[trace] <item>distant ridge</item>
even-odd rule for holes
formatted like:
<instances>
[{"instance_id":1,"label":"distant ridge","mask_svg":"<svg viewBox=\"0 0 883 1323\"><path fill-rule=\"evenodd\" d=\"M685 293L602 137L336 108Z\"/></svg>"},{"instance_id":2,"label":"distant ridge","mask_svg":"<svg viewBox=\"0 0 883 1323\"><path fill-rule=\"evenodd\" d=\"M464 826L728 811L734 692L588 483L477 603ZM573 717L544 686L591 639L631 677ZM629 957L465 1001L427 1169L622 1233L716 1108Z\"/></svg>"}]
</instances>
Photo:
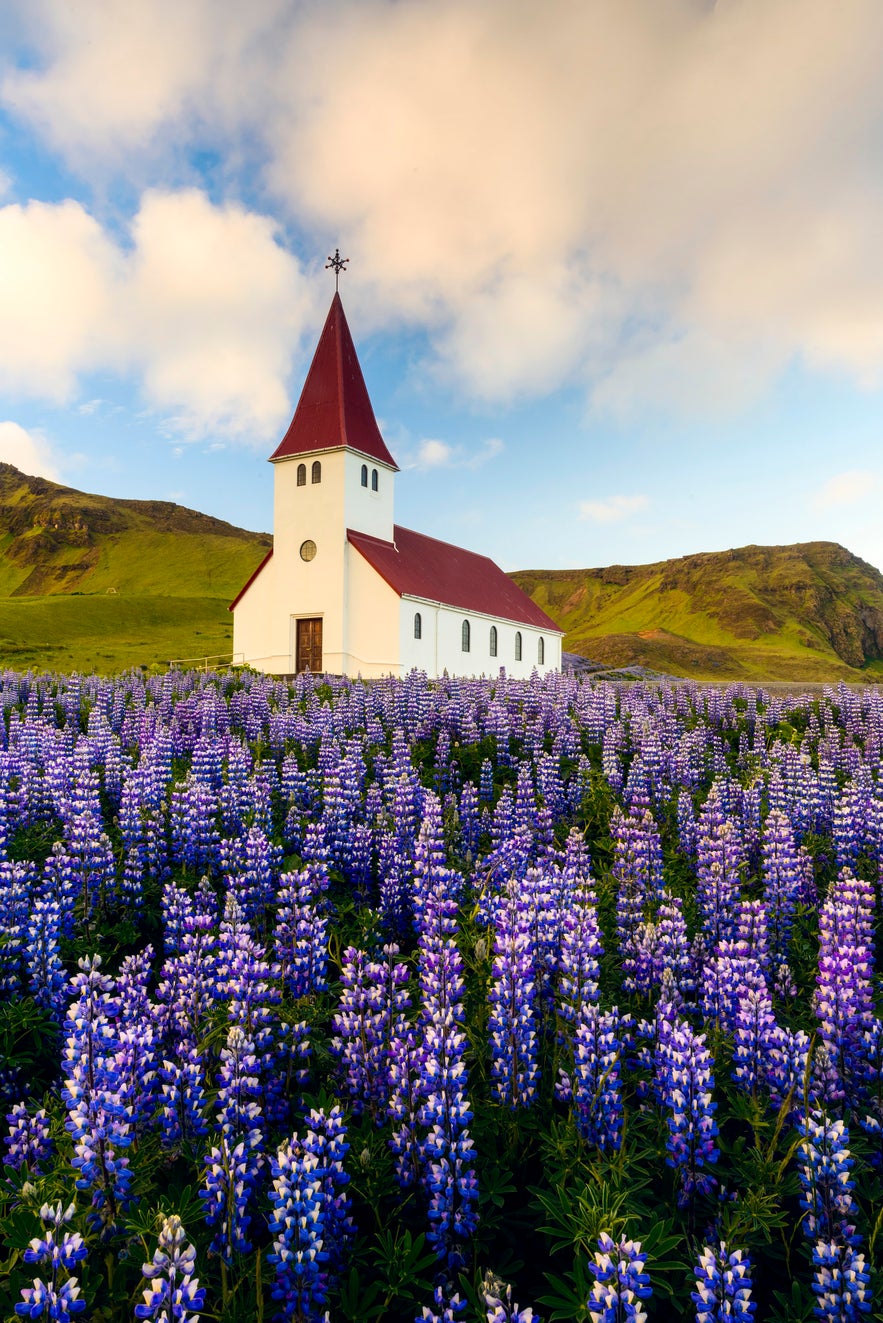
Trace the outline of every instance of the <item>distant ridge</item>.
<instances>
[{"instance_id":1,"label":"distant ridge","mask_svg":"<svg viewBox=\"0 0 883 1323\"><path fill-rule=\"evenodd\" d=\"M249 532L207 515L169 502L117 499L84 493L42 478L26 475L8 463L0 463L0 597L37 596L77 593L112 593L185 596L232 596L272 543L271 535Z\"/></svg>"},{"instance_id":2,"label":"distant ridge","mask_svg":"<svg viewBox=\"0 0 883 1323\"><path fill-rule=\"evenodd\" d=\"M231 656L232 632L227 605L273 544L270 534L251 532L172 502L116 499L81 492L0 463L0 666L115 671L130 665L160 665L172 657ZM523 570L510 576L566 631L564 649L604 668L627 668L704 679L883 682L883 574L837 543L812 542L785 546L749 546L723 552L697 554L647 565L573 570Z\"/></svg>"},{"instance_id":3,"label":"distant ridge","mask_svg":"<svg viewBox=\"0 0 883 1323\"><path fill-rule=\"evenodd\" d=\"M523 570L512 575L516 582L567 631L564 649L609 667L640 666L678 676L731 679L883 681L883 574L835 542L812 542L782 546L748 546L723 552L697 554L642 566L617 566L580 570Z\"/></svg>"}]
</instances>

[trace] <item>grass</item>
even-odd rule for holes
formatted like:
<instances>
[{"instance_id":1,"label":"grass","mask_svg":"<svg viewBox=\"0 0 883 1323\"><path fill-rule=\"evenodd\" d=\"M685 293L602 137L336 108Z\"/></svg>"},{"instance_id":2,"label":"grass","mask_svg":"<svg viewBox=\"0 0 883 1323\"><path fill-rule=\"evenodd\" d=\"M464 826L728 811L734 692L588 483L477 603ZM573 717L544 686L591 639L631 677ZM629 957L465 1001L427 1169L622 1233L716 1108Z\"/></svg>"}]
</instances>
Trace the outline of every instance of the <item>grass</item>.
<instances>
[{"instance_id":1,"label":"grass","mask_svg":"<svg viewBox=\"0 0 883 1323\"><path fill-rule=\"evenodd\" d=\"M164 665L172 658L190 658L227 653L232 650L232 614L227 611L228 597L184 597L81 595L72 594L46 597L0 599L0 664L10 668L89 672L112 674L132 667Z\"/></svg>"}]
</instances>

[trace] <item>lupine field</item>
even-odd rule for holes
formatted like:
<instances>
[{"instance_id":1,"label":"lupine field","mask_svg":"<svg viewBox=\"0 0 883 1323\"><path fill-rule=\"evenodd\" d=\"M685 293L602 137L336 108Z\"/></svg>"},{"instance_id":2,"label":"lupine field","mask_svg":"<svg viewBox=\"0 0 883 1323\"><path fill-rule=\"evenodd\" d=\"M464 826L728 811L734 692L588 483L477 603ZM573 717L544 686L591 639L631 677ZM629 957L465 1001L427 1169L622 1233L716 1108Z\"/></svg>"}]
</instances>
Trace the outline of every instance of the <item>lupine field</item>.
<instances>
[{"instance_id":1,"label":"lupine field","mask_svg":"<svg viewBox=\"0 0 883 1323\"><path fill-rule=\"evenodd\" d=\"M810 1320L883 1319L883 1031L881 1020L881 866L883 862L883 689L781 697L747 687L597 683L555 673L529 682L406 679L364 683L305 676L291 685L254 674L72 677L0 674L0 1035L4 1170L0 1198L0 1306L6 1319L439 1321Z\"/></svg>"}]
</instances>

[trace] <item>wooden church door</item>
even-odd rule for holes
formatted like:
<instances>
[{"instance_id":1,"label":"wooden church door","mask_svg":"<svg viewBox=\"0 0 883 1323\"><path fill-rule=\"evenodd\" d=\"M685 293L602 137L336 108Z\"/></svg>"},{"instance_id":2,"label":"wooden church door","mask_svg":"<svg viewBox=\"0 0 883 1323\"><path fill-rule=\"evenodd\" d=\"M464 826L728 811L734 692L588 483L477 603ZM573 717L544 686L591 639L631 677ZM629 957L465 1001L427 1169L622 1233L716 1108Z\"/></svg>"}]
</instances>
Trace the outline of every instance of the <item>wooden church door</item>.
<instances>
[{"instance_id":1,"label":"wooden church door","mask_svg":"<svg viewBox=\"0 0 883 1323\"><path fill-rule=\"evenodd\" d=\"M322 670L322 618L317 618L297 619L296 628L296 672L308 671L319 674Z\"/></svg>"}]
</instances>

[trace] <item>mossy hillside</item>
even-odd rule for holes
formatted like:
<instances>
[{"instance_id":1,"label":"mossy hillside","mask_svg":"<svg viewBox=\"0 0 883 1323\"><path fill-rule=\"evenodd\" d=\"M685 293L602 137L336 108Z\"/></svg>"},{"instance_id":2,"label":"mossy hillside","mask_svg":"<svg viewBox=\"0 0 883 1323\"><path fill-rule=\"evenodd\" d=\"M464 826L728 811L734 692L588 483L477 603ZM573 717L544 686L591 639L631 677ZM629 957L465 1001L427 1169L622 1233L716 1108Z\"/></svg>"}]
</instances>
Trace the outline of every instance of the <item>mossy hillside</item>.
<instances>
[{"instance_id":1,"label":"mossy hillside","mask_svg":"<svg viewBox=\"0 0 883 1323\"><path fill-rule=\"evenodd\" d=\"M678 675L742 679L871 680L883 676L883 575L838 544L819 542L780 547L747 547L721 553L704 553L656 564L569 571L523 570L512 577L566 630L565 649L610 665L640 664Z\"/></svg>"},{"instance_id":2,"label":"mossy hillside","mask_svg":"<svg viewBox=\"0 0 883 1323\"><path fill-rule=\"evenodd\" d=\"M38 598L0 598L0 666L18 669L73 671L112 674L134 667L165 665L170 660L230 655L232 645L232 618L225 599L202 597L64 595Z\"/></svg>"},{"instance_id":3,"label":"mossy hillside","mask_svg":"<svg viewBox=\"0 0 883 1323\"><path fill-rule=\"evenodd\" d=\"M23 474L9 464L0 464L0 596L40 596L75 593L108 593L188 597L217 597L231 600L262 558L273 541L268 534L253 533L170 502L119 500L93 495Z\"/></svg>"}]
</instances>

